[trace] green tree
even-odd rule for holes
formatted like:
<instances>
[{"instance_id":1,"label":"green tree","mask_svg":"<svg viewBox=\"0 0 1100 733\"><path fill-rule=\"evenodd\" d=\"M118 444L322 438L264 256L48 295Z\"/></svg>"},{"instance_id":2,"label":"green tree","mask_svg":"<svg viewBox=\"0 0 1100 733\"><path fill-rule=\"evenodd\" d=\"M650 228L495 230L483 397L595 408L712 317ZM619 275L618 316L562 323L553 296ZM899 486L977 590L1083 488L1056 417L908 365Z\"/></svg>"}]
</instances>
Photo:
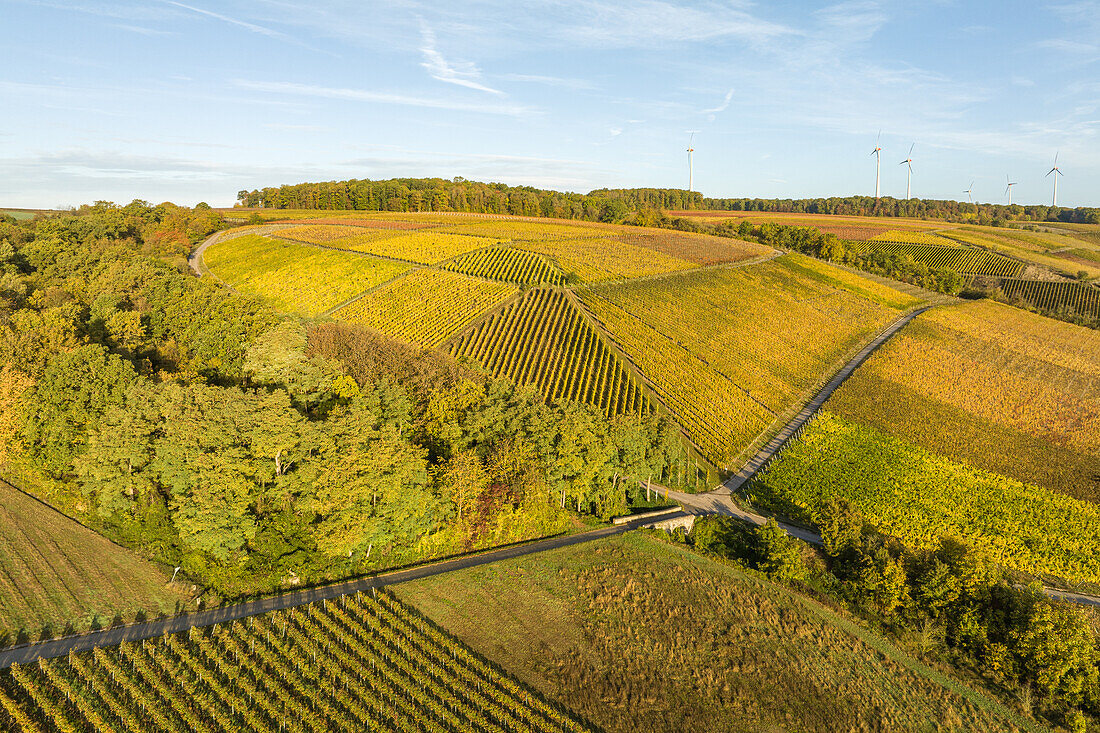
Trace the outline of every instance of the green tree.
<instances>
[{"instance_id":1,"label":"green tree","mask_svg":"<svg viewBox=\"0 0 1100 733\"><path fill-rule=\"evenodd\" d=\"M757 544L757 568L776 580L787 582L804 578L806 571L802 556L801 543L780 527L774 518L770 518L755 530L755 537Z\"/></svg>"}]
</instances>

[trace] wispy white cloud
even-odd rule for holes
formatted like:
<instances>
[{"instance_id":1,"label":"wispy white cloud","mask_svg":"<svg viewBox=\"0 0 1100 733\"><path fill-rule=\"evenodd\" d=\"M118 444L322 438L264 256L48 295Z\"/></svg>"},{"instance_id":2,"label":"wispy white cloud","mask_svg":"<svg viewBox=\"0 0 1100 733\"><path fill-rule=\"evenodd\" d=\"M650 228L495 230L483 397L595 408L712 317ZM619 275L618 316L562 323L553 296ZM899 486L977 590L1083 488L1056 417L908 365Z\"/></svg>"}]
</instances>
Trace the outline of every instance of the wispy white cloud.
<instances>
[{"instance_id":1,"label":"wispy white cloud","mask_svg":"<svg viewBox=\"0 0 1100 733\"><path fill-rule=\"evenodd\" d=\"M737 3L713 3L695 7L658 0L637 0L626 7L619 2L608 0L558 0L547 3L559 11L558 22L547 30L552 36L585 45L604 48L649 47L653 45L734 38L755 44L780 36L796 34L794 29L753 15Z\"/></svg>"},{"instance_id":2,"label":"wispy white cloud","mask_svg":"<svg viewBox=\"0 0 1100 733\"><path fill-rule=\"evenodd\" d=\"M426 24L422 24L421 29L422 44L420 48L423 58L421 66L427 70L430 76L436 80L496 95L504 95L501 91L490 87L480 82L481 72L473 62L461 62L449 63L438 50L435 34Z\"/></svg>"},{"instance_id":3,"label":"wispy white cloud","mask_svg":"<svg viewBox=\"0 0 1100 733\"><path fill-rule=\"evenodd\" d=\"M1084 42L1062 38L1048 39L1039 41L1035 44L1040 48L1049 49L1072 55L1081 56L1093 56L1100 52L1100 47L1096 43Z\"/></svg>"},{"instance_id":4,"label":"wispy white cloud","mask_svg":"<svg viewBox=\"0 0 1100 733\"><path fill-rule=\"evenodd\" d=\"M888 17L879 3L873 0L848 0L843 2L825 7L815 12L814 16L828 29L832 40L838 40L836 34L840 33L846 43L867 41L876 34L887 21Z\"/></svg>"},{"instance_id":5,"label":"wispy white cloud","mask_svg":"<svg viewBox=\"0 0 1100 733\"><path fill-rule=\"evenodd\" d=\"M116 24L115 27L126 31L148 36L164 36L175 35L175 33L171 31L161 30L128 24Z\"/></svg>"},{"instance_id":6,"label":"wispy white cloud","mask_svg":"<svg viewBox=\"0 0 1100 733\"><path fill-rule=\"evenodd\" d=\"M589 90L596 89L597 85L590 81L582 79L564 78L552 76L529 74L508 73L498 77L503 80L541 84L547 86L581 90Z\"/></svg>"},{"instance_id":7,"label":"wispy white cloud","mask_svg":"<svg viewBox=\"0 0 1100 733\"><path fill-rule=\"evenodd\" d=\"M295 124L273 122L263 123L263 127L275 130L297 132L320 132L330 129L319 125Z\"/></svg>"},{"instance_id":8,"label":"wispy white cloud","mask_svg":"<svg viewBox=\"0 0 1100 733\"><path fill-rule=\"evenodd\" d=\"M275 39L295 42L297 41L284 33L253 23L236 19L222 14L189 5L172 0L162 0L165 4L180 8L197 14L212 18L249 31Z\"/></svg>"},{"instance_id":9,"label":"wispy white cloud","mask_svg":"<svg viewBox=\"0 0 1100 733\"><path fill-rule=\"evenodd\" d=\"M731 88L725 95L723 101L717 106L713 108L702 110L704 114L714 115L725 111L729 106L733 97L735 90Z\"/></svg>"},{"instance_id":10,"label":"wispy white cloud","mask_svg":"<svg viewBox=\"0 0 1100 733\"><path fill-rule=\"evenodd\" d=\"M458 101L440 98L415 96L348 88L337 88L287 82L267 82L243 80L239 79L232 82L237 87L254 91L276 94L348 100L373 103L388 104L488 114L518 116L535 112L532 108L516 104L502 103L482 103Z\"/></svg>"}]
</instances>

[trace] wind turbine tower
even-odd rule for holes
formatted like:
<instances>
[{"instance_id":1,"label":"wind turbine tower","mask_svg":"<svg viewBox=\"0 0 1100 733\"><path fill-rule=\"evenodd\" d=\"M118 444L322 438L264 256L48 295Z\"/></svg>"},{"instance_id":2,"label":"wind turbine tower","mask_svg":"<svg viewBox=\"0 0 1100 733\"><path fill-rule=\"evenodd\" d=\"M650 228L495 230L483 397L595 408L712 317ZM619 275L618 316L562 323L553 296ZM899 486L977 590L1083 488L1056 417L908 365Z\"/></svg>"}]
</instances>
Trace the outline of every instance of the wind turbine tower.
<instances>
[{"instance_id":1,"label":"wind turbine tower","mask_svg":"<svg viewBox=\"0 0 1100 733\"><path fill-rule=\"evenodd\" d=\"M876 202L880 197L880 172L881 154L882 148L880 147L879 142L881 136L881 132L880 130L879 135L876 139L876 144L871 154L876 156L876 183L875 194Z\"/></svg>"},{"instance_id":2,"label":"wind turbine tower","mask_svg":"<svg viewBox=\"0 0 1100 733\"><path fill-rule=\"evenodd\" d=\"M969 187L963 192L968 195L968 199L969 203L973 203L972 192L973 185L974 181L972 181Z\"/></svg>"},{"instance_id":3,"label":"wind turbine tower","mask_svg":"<svg viewBox=\"0 0 1100 733\"><path fill-rule=\"evenodd\" d=\"M1056 153L1052 169L1048 172L1047 177L1054 173L1053 186L1052 207L1057 207L1056 198L1057 200L1057 189L1058 177L1062 175L1057 163L1058 159L1058 153Z\"/></svg>"},{"instance_id":4,"label":"wind turbine tower","mask_svg":"<svg viewBox=\"0 0 1100 733\"><path fill-rule=\"evenodd\" d=\"M694 131L692 131L689 140L689 147L687 148L689 171L689 183L688 190L689 192L693 191L693 155L694 151L693 144Z\"/></svg>"},{"instance_id":5,"label":"wind turbine tower","mask_svg":"<svg viewBox=\"0 0 1100 733\"><path fill-rule=\"evenodd\" d=\"M913 160L912 157L912 152L915 146L915 143L913 143L908 154L906 159L900 162L903 165L907 165L907 178L906 199L910 198L911 185L912 165Z\"/></svg>"},{"instance_id":6,"label":"wind turbine tower","mask_svg":"<svg viewBox=\"0 0 1100 733\"><path fill-rule=\"evenodd\" d=\"M1012 206L1012 197L1011 190L1012 186L1017 185L1017 182L1011 182L1008 175L1006 173L1006 187L1005 192L1007 195L1007 205Z\"/></svg>"}]
</instances>

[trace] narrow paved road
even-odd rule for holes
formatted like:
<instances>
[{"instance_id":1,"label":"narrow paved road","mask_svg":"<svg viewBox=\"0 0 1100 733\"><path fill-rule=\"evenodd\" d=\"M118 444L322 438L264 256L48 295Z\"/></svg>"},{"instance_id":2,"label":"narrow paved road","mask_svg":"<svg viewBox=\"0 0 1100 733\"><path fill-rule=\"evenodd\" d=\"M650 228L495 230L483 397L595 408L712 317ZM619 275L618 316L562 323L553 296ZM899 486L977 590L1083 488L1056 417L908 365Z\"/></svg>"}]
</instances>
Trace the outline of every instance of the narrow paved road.
<instances>
[{"instance_id":1,"label":"narrow paved road","mask_svg":"<svg viewBox=\"0 0 1100 733\"><path fill-rule=\"evenodd\" d=\"M464 569L614 536L642 526L653 520L643 517L617 525L502 548L324 586L265 597L237 604L112 628L14 647L0 651L0 671L14 664L26 664L41 658L51 658L124 642L155 638L196 627L226 622L261 613L290 608L353 593L402 583ZM661 514L661 520L684 516L685 512Z\"/></svg>"},{"instance_id":2,"label":"narrow paved road","mask_svg":"<svg viewBox=\"0 0 1100 733\"><path fill-rule=\"evenodd\" d=\"M808 402L804 405L801 411L745 464L716 491L729 495L737 491L775 456L791 438L797 436L809 421L840 385L876 350L916 317L934 307L934 305L927 305L900 317L864 347L836 373L830 381Z\"/></svg>"}]
</instances>

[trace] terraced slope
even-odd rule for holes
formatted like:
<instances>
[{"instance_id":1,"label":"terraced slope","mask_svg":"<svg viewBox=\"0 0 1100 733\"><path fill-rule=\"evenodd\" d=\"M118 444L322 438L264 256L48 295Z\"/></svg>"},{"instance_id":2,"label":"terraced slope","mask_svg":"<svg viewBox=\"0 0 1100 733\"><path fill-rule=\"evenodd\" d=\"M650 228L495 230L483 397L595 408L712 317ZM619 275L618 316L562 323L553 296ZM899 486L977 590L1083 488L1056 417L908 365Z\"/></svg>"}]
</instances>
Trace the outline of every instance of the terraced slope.
<instances>
[{"instance_id":1,"label":"terraced slope","mask_svg":"<svg viewBox=\"0 0 1100 733\"><path fill-rule=\"evenodd\" d=\"M152 643L130 643L15 668L0 675L0 726L22 732L96 730L161 731L295 731L473 731L496 733L519 730L537 732L589 731L591 727L479 658L457 640L424 620L385 592L375 598L359 595L172 635Z\"/></svg>"},{"instance_id":2,"label":"terraced slope","mask_svg":"<svg viewBox=\"0 0 1100 733\"><path fill-rule=\"evenodd\" d=\"M1100 502L1100 332L1050 319L991 301L974 301L936 309L922 315L867 361L834 395L826 407L847 420L863 423L947 458L1080 499Z\"/></svg>"},{"instance_id":3,"label":"terraced slope","mask_svg":"<svg viewBox=\"0 0 1100 733\"><path fill-rule=\"evenodd\" d=\"M581 289L577 294L639 368L708 459L724 467L798 397L837 369L847 354L919 300L882 285L805 257L789 255L763 263L739 268L709 270L657 279Z\"/></svg>"},{"instance_id":4,"label":"terraced slope","mask_svg":"<svg viewBox=\"0 0 1100 733\"><path fill-rule=\"evenodd\" d=\"M308 246L257 235L246 235L215 243L205 250L203 259L210 272L240 292L261 297L280 310L310 316L317 315L366 290L381 284L407 270L407 265L369 257Z\"/></svg>"},{"instance_id":5,"label":"terraced slope","mask_svg":"<svg viewBox=\"0 0 1100 733\"><path fill-rule=\"evenodd\" d=\"M647 412L653 409L643 388L564 292L539 289L531 292L456 340L450 350L453 355L472 359L482 364L495 375L504 376L519 384L534 384L550 400L565 398L593 404L610 415L628 412Z\"/></svg>"},{"instance_id":6,"label":"terraced slope","mask_svg":"<svg viewBox=\"0 0 1100 733\"><path fill-rule=\"evenodd\" d=\"M333 312L334 317L370 327L397 338L427 347L435 347L463 329L485 312L497 306L519 291L515 286L507 283L492 283L441 270L419 269Z\"/></svg>"},{"instance_id":7,"label":"terraced slope","mask_svg":"<svg viewBox=\"0 0 1100 733\"><path fill-rule=\"evenodd\" d=\"M140 611L151 615L175 612L177 603L186 603L187 596L180 587L167 585L169 578L159 568L54 510L0 481L0 644L14 642L20 631L35 639L46 626L59 635L69 623L78 630L87 629L94 619L105 625L118 613L130 621Z\"/></svg>"}]
</instances>

